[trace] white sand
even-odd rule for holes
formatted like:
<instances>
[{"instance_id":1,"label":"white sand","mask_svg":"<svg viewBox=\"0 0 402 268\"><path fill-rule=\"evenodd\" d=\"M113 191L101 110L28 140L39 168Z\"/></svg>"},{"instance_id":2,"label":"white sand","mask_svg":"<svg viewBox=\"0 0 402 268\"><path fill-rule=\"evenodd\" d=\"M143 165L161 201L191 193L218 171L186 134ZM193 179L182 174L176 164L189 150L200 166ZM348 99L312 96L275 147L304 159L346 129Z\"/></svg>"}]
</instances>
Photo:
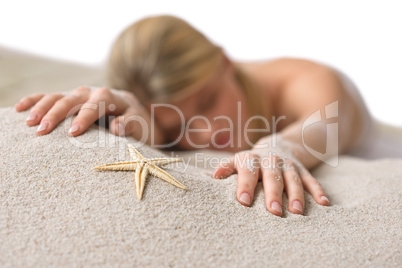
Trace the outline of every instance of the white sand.
<instances>
[{"instance_id":1,"label":"white sand","mask_svg":"<svg viewBox=\"0 0 402 268\"><path fill-rule=\"evenodd\" d=\"M235 200L236 175L224 180L212 180L210 170L190 167L184 172L184 165L170 167L168 171L189 188L187 192L154 177L150 177L145 187L143 200L139 202L135 191L134 174L130 172L101 172L90 170L93 166L120 161L128 160L127 143L135 143L132 139L118 138L94 127L73 143L73 139L67 137L64 123L49 135L40 137L35 134L35 128L25 126L26 113L17 113L11 108L0 109L0 158L1 168L0 191L0 267L68 267L97 266L130 267L144 265L148 267L209 267L213 266L234 267L322 266L341 267L351 266L382 267L397 267L402 265L401 249L401 199L402 159L368 161L343 156L338 167L320 166L313 173L323 186L332 204L328 207L320 206L306 193L306 210L303 216L287 212L287 199L284 197L284 214L281 218L272 215L265 210L264 194L259 183L254 204L249 208L244 207ZM141 146L140 151L147 157L161 156L162 152Z\"/></svg>"}]
</instances>

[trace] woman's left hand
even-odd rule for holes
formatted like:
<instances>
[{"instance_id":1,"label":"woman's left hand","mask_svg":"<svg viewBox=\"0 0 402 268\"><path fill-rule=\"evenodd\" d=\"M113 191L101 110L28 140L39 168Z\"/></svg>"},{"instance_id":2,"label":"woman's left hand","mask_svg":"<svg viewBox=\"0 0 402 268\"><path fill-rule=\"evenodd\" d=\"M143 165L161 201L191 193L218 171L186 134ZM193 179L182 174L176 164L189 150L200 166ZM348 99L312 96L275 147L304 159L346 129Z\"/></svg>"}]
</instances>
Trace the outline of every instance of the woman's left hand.
<instances>
[{"instance_id":1,"label":"woman's left hand","mask_svg":"<svg viewBox=\"0 0 402 268\"><path fill-rule=\"evenodd\" d=\"M304 188L311 194L316 202L321 205L328 205L329 202L320 184L310 173L294 155L302 155L296 152L301 149L299 145L288 141L281 140L276 147L270 146L266 139L257 143L252 150L239 152L226 163L221 162L218 168L214 172L213 177L220 179L225 178L235 173L238 174L237 200L242 204L249 207L253 202L254 191L258 181L262 180L265 196L265 202L267 210L273 214L278 216L282 216L282 195L284 190L286 191L289 201L288 211L297 214L302 214L305 206L304 193Z\"/></svg>"}]
</instances>

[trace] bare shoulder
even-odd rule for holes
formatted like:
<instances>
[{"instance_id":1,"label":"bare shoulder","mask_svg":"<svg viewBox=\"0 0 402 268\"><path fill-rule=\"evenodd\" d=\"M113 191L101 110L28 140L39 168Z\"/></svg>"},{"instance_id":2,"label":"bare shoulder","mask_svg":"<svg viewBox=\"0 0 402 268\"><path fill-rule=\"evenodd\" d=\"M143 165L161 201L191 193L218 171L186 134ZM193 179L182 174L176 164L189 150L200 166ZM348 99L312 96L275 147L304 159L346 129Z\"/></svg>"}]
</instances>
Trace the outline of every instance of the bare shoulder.
<instances>
[{"instance_id":1,"label":"bare shoulder","mask_svg":"<svg viewBox=\"0 0 402 268\"><path fill-rule=\"evenodd\" d=\"M277 58L263 61L238 63L249 75L262 85L262 87L274 94L277 91L281 91L285 86L295 82L296 81L300 81L314 75L330 75L336 73L328 66L308 59L298 58L280 57L282 58Z\"/></svg>"},{"instance_id":2,"label":"bare shoulder","mask_svg":"<svg viewBox=\"0 0 402 268\"><path fill-rule=\"evenodd\" d=\"M261 86L262 94L266 94L266 98L271 98L273 101L275 115L286 115L289 119L295 120L308 114L322 106L342 97L343 88L335 71L329 66L308 59L294 58L278 58L273 60L250 63L245 63L245 69Z\"/></svg>"},{"instance_id":3,"label":"bare shoulder","mask_svg":"<svg viewBox=\"0 0 402 268\"><path fill-rule=\"evenodd\" d=\"M266 62L267 67L269 66L284 67L291 68L294 70L302 70L308 68L314 68L319 67L325 65L319 64L319 63L312 60L302 58L286 57L282 57L274 59L273 59Z\"/></svg>"}]
</instances>

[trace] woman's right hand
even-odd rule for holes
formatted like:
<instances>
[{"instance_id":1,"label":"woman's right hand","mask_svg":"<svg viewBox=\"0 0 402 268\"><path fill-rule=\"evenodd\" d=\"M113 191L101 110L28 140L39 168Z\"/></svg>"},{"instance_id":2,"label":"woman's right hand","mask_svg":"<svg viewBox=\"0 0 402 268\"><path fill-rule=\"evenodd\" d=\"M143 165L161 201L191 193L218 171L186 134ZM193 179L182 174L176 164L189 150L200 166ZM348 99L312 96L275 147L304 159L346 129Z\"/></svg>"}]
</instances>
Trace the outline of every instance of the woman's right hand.
<instances>
[{"instance_id":1,"label":"woman's right hand","mask_svg":"<svg viewBox=\"0 0 402 268\"><path fill-rule=\"evenodd\" d=\"M104 115L111 115L116 117L109 124L110 131L115 135L126 136L131 136L146 143L150 144L149 135L143 140L144 127L148 128L145 133L149 133L151 129L151 119L149 114L134 95L130 92L103 88L92 89L88 87L82 86L72 91L69 95L60 93L48 94L35 94L21 99L15 106L16 111L20 112L32 108L26 121L28 126L34 126L38 125L37 132L38 135L44 135L49 133L61 122L67 117L72 115L77 114L73 121L67 135L74 136L78 136L86 131L88 127ZM162 134L155 125L154 128L154 144L161 144L163 140ZM146 122L146 126L142 125Z\"/></svg>"}]
</instances>

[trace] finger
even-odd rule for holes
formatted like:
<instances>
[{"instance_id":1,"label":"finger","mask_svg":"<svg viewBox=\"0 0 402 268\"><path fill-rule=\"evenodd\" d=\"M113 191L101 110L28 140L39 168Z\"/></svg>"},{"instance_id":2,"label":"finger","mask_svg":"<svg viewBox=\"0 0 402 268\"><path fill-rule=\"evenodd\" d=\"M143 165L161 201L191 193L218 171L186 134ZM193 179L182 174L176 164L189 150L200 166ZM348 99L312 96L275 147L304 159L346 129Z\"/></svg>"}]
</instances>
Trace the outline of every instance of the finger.
<instances>
[{"instance_id":1,"label":"finger","mask_svg":"<svg viewBox=\"0 0 402 268\"><path fill-rule=\"evenodd\" d=\"M76 94L72 95L69 95L62 98L55 102L53 106L44 116L41 122L47 122L48 125L47 128L41 131L41 134L47 134L51 132L57 125L67 117L74 114L78 112L82 105L86 100L87 96L84 94Z\"/></svg>"},{"instance_id":2,"label":"finger","mask_svg":"<svg viewBox=\"0 0 402 268\"><path fill-rule=\"evenodd\" d=\"M236 171L234 165L234 158L232 157L228 159L222 159L219 164L218 167L216 167L213 174L213 178L219 179L223 179L235 173L236 173Z\"/></svg>"},{"instance_id":3,"label":"finger","mask_svg":"<svg viewBox=\"0 0 402 268\"><path fill-rule=\"evenodd\" d=\"M122 136L132 136L138 140L146 142L146 141L153 133L149 133L150 129L151 129L146 119L140 115L139 111L134 108L136 107L131 107L126 110L124 114L115 118L110 124L110 128L111 132L115 135Z\"/></svg>"},{"instance_id":4,"label":"finger","mask_svg":"<svg viewBox=\"0 0 402 268\"><path fill-rule=\"evenodd\" d=\"M314 199L318 204L326 206L329 205L329 201L325 194L325 193L319 182L313 177L307 169L302 169L300 173L301 173L301 178L303 186L313 197Z\"/></svg>"},{"instance_id":5,"label":"finger","mask_svg":"<svg viewBox=\"0 0 402 268\"><path fill-rule=\"evenodd\" d=\"M91 94L88 100L81 106L77 116L73 121L68 133L71 136L77 136L81 134L87 130L90 125L107 113L115 110L116 106L112 103L114 100L113 95L109 89L105 88L101 88L91 93Z\"/></svg>"},{"instance_id":6,"label":"finger","mask_svg":"<svg viewBox=\"0 0 402 268\"><path fill-rule=\"evenodd\" d=\"M282 197L284 188L284 184L281 169L277 166L280 160L278 156L274 155L275 156L265 157L261 160L261 165L260 165L265 196L266 207L268 211L275 215L280 216L282 215Z\"/></svg>"},{"instance_id":7,"label":"finger","mask_svg":"<svg viewBox=\"0 0 402 268\"><path fill-rule=\"evenodd\" d=\"M304 191L302 183L299 174L298 170L294 164L291 160L286 160L283 169L284 186L289 200L289 205L288 210L293 213L298 214L302 214L305 202L304 197Z\"/></svg>"},{"instance_id":8,"label":"finger","mask_svg":"<svg viewBox=\"0 0 402 268\"><path fill-rule=\"evenodd\" d=\"M15 103L15 110L19 112L24 111L31 107L39 101L39 100L45 95L40 93L38 94L34 94L34 95L22 98L16 105Z\"/></svg>"},{"instance_id":9,"label":"finger","mask_svg":"<svg viewBox=\"0 0 402 268\"><path fill-rule=\"evenodd\" d=\"M49 94L44 96L35 104L31 110L26 122L28 126L33 126L39 124L40 122L42 123L42 119L44 116L51 108L55 103L55 102L64 97L64 95L60 93L55 93L57 94ZM40 133L47 128L48 124L45 120L43 124L43 125L39 126L37 130L38 134L42 134Z\"/></svg>"},{"instance_id":10,"label":"finger","mask_svg":"<svg viewBox=\"0 0 402 268\"><path fill-rule=\"evenodd\" d=\"M251 153L244 153L242 154L237 154L234 161L235 165L238 175L237 198L242 205L249 206L251 205L253 199L255 188L257 184L259 176L259 157Z\"/></svg>"}]
</instances>

